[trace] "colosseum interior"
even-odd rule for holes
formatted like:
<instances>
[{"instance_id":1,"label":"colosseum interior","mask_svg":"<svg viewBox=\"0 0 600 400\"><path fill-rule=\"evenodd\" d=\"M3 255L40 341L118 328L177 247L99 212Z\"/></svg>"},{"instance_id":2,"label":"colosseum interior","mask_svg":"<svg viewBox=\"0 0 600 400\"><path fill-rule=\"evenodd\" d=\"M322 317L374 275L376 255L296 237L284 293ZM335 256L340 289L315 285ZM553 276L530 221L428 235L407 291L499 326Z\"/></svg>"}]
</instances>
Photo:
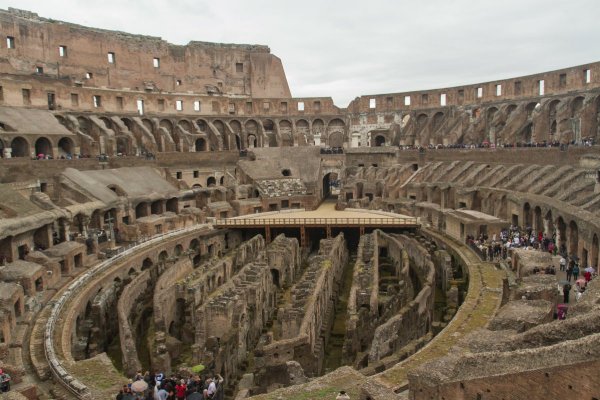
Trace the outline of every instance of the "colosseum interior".
<instances>
[{"instance_id":1,"label":"colosseum interior","mask_svg":"<svg viewBox=\"0 0 600 400\"><path fill-rule=\"evenodd\" d=\"M582 294L573 280L571 292L562 290L561 254L584 269L599 266L600 214L600 62L497 81L423 91L360 96L341 109L328 97L298 98L291 95L282 63L266 46L193 42L181 47L155 37L114 32L46 19L25 10L0 10L0 367L11 376L12 399L111 399L137 370L187 375L192 367L202 363L207 374L221 374L225 399L333 399L343 389L353 399L600 399L600 279L591 279ZM561 305L570 293L566 316Z\"/></svg>"}]
</instances>

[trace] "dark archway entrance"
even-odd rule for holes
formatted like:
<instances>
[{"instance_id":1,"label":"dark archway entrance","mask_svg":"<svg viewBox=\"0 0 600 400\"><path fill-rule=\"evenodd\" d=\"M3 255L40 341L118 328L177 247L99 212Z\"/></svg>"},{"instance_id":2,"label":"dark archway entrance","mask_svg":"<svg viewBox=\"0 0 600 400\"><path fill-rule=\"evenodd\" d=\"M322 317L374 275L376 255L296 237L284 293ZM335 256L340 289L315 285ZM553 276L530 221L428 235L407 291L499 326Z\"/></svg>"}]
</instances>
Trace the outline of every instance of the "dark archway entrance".
<instances>
[{"instance_id":1,"label":"dark archway entrance","mask_svg":"<svg viewBox=\"0 0 600 400\"><path fill-rule=\"evenodd\" d=\"M23 138L21 137L17 137L12 140L11 145L12 153L12 157L25 157L29 156L29 145L27 141Z\"/></svg>"},{"instance_id":2,"label":"dark archway entrance","mask_svg":"<svg viewBox=\"0 0 600 400\"><path fill-rule=\"evenodd\" d=\"M327 198L331 195L336 193L338 182L338 176L336 172L331 172L327 174L323 177L322 185L323 184L322 190L323 196L322 194L323 200Z\"/></svg>"}]
</instances>

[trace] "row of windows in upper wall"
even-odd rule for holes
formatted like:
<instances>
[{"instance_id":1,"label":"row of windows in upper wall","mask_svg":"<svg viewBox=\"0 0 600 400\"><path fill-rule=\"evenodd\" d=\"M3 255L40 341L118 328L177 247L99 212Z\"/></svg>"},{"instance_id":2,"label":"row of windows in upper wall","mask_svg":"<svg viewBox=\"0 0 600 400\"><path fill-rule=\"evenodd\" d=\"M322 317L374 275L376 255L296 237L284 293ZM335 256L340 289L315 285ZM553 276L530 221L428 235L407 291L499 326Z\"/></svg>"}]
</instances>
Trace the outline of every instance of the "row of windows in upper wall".
<instances>
[{"instance_id":1,"label":"row of windows in upper wall","mask_svg":"<svg viewBox=\"0 0 600 400\"><path fill-rule=\"evenodd\" d=\"M23 97L23 104L27 105L31 104L31 89L21 89L21 93ZM102 107L102 96L98 95L92 95L92 103L96 109ZM54 109L56 99L53 92L48 92L48 105L50 109ZM71 106L79 106L79 94L75 93L71 93ZM138 112L144 114L144 100L136 99ZM221 104L217 101L212 101L212 112L221 112ZM175 111L183 111L183 100L175 100ZM166 102L165 99L158 99L157 103L159 111L164 111ZM200 100L194 100L194 111L202 111L202 105ZM124 98L121 96L116 96L118 108L123 109L124 105ZM246 113L253 113L253 104L249 100L246 104ZM229 103L227 110L230 114L235 114L235 103ZM287 112L287 102L281 102L280 109L283 112ZM268 102L263 102L263 109L267 112L272 104ZM315 101L313 105L316 111L321 109L321 102ZM304 111L304 102L300 101L298 104L298 111ZM4 90L0 85L0 101L4 101Z\"/></svg>"},{"instance_id":2,"label":"row of windows in upper wall","mask_svg":"<svg viewBox=\"0 0 600 400\"><path fill-rule=\"evenodd\" d=\"M22 92L23 103L26 105L31 105L31 90L23 87ZM92 95L92 103L95 108L102 108L102 96L98 95ZM52 92L47 92L48 98L48 104L50 109L55 109L55 94ZM79 94L75 93L71 93L71 106L79 106ZM144 108L145 102L141 99L136 100L137 109L140 114L144 114ZM220 112L222 108L219 101L212 101L212 112ZM176 100L174 106L176 111L183 111L184 104L183 100ZM118 95L116 98L118 109L124 109L124 97ZM159 111L164 111L166 102L165 99L157 99L157 103ZM197 100L193 102L193 111L201 112L201 102ZM236 110L236 103L229 103L228 110L229 114L234 114ZM253 102L246 102L246 113L253 113ZM287 112L287 102L280 102L280 109L283 113ZM270 110L270 102L263 102L263 109L266 111ZM320 101L315 101L313 105L315 110L320 110ZM0 86L0 102L4 100L3 86ZM298 110L304 111L304 102L298 102Z\"/></svg>"},{"instance_id":3,"label":"row of windows in upper wall","mask_svg":"<svg viewBox=\"0 0 600 400\"><path fill-rule=\"evenodd\" d=\"M7 36L6 43L8 49L15 49L16 45L15 38L11 36ZM59 45L58 48L58 53L60 57L67 57L68 53L68 49L66 45ZM107 59L108 63L112 64L116 63L116 52L107 52ZM244 63L235 63L236 73L244 73ZM152 63L154 68L160 68L160 57L153 57ZM92 76L86 76L89 80ZM43 67L36 67L41 70ZM176 81L180 84L181 81ZM38 73L44 73L39 71L38 71ZM89 72L88 75L92 75Z\"/></svg>"},{"instance_id":4,"label":"row of windows in upper wall","mask_svg":"<svg viewBox=\"0 0 600 400\"><path fill-rule=\"evenodd\" d=\"M582 72L583 81L586 85L591 82L591 69L584 69ZM538 95L545 95L545 80L538 80L537 83ZM559 74L559 87L564 89L567 85L567 77L566 73ZM520 95L522 91L522 85L521 81L514 81L514 95ZM447 105L447 94L441 93L439 99L441 107ZM502 96L502 84L495 84L495 96L497 97ZM475 90L475 94L476 98L482 98L484 93L483 87L477 87ZM373 98L369 98L369 108L373 109L377 107L377 99ZM429 100L429 94L421 94L421 104L428 104ZM404 106L411 106L411 96L407 94L404 98ZM461 101L464 99L464 90L460 89L458 92L458 100ZM393 106L394 97L387 97L386 100L388 106Z\"/></svg>"}]
</instances>

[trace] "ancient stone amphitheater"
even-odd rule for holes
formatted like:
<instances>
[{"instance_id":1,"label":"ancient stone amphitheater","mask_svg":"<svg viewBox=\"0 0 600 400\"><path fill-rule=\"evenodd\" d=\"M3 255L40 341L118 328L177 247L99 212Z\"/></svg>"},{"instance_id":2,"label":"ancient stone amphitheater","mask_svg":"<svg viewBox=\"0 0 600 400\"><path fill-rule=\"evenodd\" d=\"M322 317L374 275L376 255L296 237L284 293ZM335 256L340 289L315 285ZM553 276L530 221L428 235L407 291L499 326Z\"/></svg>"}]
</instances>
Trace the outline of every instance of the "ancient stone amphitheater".
<instances>
[{"instance_id":1,"label":"ancient stone amphitheater","mask_svg":"<svg viewBox=\"0 0 600 400\"><path fill-rule=\"evenodd\" d=\"M424 91L360 96L346 108L336 108L331 98L292 98L281 61L265 46L193 42L179 47L157 38L103 30L45 19L24 10L0 10L0 367L12 376L10 399L110 399L138 370L189 375L190 368L202 363L205 373L221 373L225 399L334 399L341 389L353 399L600 399L600 279L592 279L575 302L575 283L565 319L556 319L562 270L558 275L535 273L553 264L558 269L560 254L584 267L598 267L600 219L600 65L596 63L498 81Z\"/></svg>"}]
</instances>

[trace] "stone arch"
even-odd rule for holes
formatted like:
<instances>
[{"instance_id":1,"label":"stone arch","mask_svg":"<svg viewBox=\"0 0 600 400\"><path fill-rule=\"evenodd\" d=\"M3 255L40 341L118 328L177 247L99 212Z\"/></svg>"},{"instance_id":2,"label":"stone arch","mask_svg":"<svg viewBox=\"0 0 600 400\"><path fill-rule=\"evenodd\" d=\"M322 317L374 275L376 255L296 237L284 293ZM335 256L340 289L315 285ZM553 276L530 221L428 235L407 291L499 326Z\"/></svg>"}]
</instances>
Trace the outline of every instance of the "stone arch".
<instances>
[{"instance_id":1,"label":"stone arch","mask_svg":"<svg viewBox=\"0 0 600 400\"><path fill-rule=\"evenodd\" d=\"M142 263L141 271L144 271L150 268L154 265L153 261L148 257L144 259Z\"/></svg>"},{"instance_id":2,"label":"stone arch","mask_svg":"<svg viewBox=\"0 0 600 400\"><path fill-rule=\"evenodd\" d=\"M152 202L150 206L151 208L151 214L158 215L163 213L162 200L157 200L153 202Z\"/></svg>"},{"instance_id":3,"label":"stone arch","mask_svg":"<svg viewBox=\"0 0 600 400\"><path fill-rule=\"evenodd\" d=\"M211 176L207 178L207 182L206 186L208 187L212 187L216 186L216 178Z\"/></svg>"},{"instance_id":4,"label":"stone arch","mask_svg":"<svg viewBox=\"0 0 600 400\"><path fill-rule=\"evenodd\" d=\"M257 139L255 135L250 134L250 135L247 136L247 148L253 148L257 147Z\"/></svg>"},{"instance_id":5,"label":"stone arch","mask_svg":"<svg viewBox=\"0 0 600 400\"><path fill-rule=\"evenodd\" d=\"M237 120L231 120L229 124L233 133L237 134L241 134L242 132L242 128L241 123Z\"/></svg>"},{"instance_id":6,"label":"stone arch","mask_svg":"<svg viewBox=\"0 0 600 400\"><path fill-rule=\"evenodd\" d=\"M445 116L443 112L440 111L440 112L435 113L432 120L432 131L434 132L442 125L444 117Z\"/></svg>"},{"instance_id":7,"label":"stone arch","mask_svg":"<svg viewBox=\"0 0 600 400\"><path fill-rule=\"evenodd\" d=\"M260 146L258 140L259 134L259 129L258 125L256 121L251 119L244 124L244 128L246 136L247 141L246 148L252 148Z\"/></svg>"},{"instance_id":8,"label":"stone arch","mask_svg":"<svg viewBox=\"0 0 600 400\"><path fill-rule=\"evenodd\" d=\"M49 139L45 137L39 137L36 141L34 145L35 149L35 155L37 156L41 155L48 156L53 156L52 144L51 143Z\"/></svg>"},{"instance_id":9,"label":"stone arch","mask_svg":"<svg viewBox=\"0 0 600 400\"><path fill-rule=\"evenodd\" d=\"M173 197L173 198L168 199L166 203L166 211L169 212L178 213L179 209L179 200L177 197Z\"/></svg>"},{"instance_id":10,"label":"stone arch","mask_svg":"<svg viewBox=\"0 0 600 400\"><path fill-rule=\"evenodd\" d=\"M567 240L568 250L568 254L578 256L579 233L577 224L575 221L571 220L568 226Z\"/></svg>"},{"instance_id":11,"label":"stone arch","mask_svg":"<svg viewBox=\"0 0 600 400\"><path fill-rule=\"evenodd\" d=\"M318 119L313 120L312 125L312 132L313 136L317 136L319 137L323 135L325 128L323 127L325 127L324 123L322 119L316 118Z\"/></svg>"},{"instance_id":12,"label":"stone arch","mask_svg":"<svg viewBox=\"0 0 600 400\"><path fill-rule=\"evenodd\" d=\"M516 104L510 104L506 106L506 113L507 117L511 115L518 107Z\"/></svg>"},{"instance_id":13,"label":"stone arch","mask_svg":"<svg viewBox=\"0 0 600 400\"><path fill-rule=\"evenodd\" d=\"M539 107L539 103L535 102L531 102L527 104L525 108L527 113L527 117L530 118L532 117L534 111Z\"/></svg>"},{"instance_id":14,"label":"stone arch","mask_svg":"<svg viewBox=\"0 0 600 400\"><path fill-rule=\"evenodd\" d=\"M120 119L129 131L133 131L134 126L135 126L132 120L128 118L124 117Z\"/></svg>"},{"instance_id":15,"label":"stone arch","mask_svg":"<svg viewBox=\"0 0 600 400\"><path fill-rule=\"evenodd\" d=\"M160 263L164 263L169 257L168 252L165 250L164 250L160 252L158 256L158 262Z\"/></svg>"},{"instance_id":16,"label":"stone arch","mask_svg":"<svg viewBox=\"0 0 600 400\"><path fill-rule=\"evenodd\" d=\"M298 119L295 124L296 128L297 140L300 145L306 145L308 142L308 138L310 135L310 129L308 121L305 119Z\"/></svg>"},{"instance_id":17,"label":"stone arch","mask_svg":"<svg viewBox=\"0 0 600 400\"><path fill-rule=\"evenodd\" d=\"M294 145L294 143L292 131L292 125L290 121L288 120L283 120L279 122L279 130L281 138L281 146L290 147Z\"/></svg>"},{"instance_id":18,"label":"stone arch","mask_svg":"<svg viewBox=\"0 0 600 400\"><path fill-rule=\"evenodd\" d=\"M58 142L58 148L59 152L58 157L64 156L67 158L72 157L75 150L75 145L72 139L68 137L62 137Z\"/></svg>"},{"instance_id":19,"label":"stone arch","mask_svg":"<svg viewBox=\"0 0 600 400\"><path fill-rule=\"evenodd\" d=\"M180 120L179 120L177 125L182 129L189 133L193 132L192 131L192 124L186 119L182 119Z\"/></svg>"},{"instance_id":20,"label":"stone arch","mask_svg":"<svg viewBox=\"0 0 600 400\"><path fill-rule=\"evenodd\" d=\"M167 131L170 136L174 135L173 134L173 124L170 120L166 119L162 119L159 123L159 126Z\"/></svg>"},{"instance_id":21,"label":"stone arch","mask_svg":"<svg viewBox=\"0 0 600 400\"><path fill-rule=\"evenodd\" d=\"M200 132L207 132L208 128L208 126L207 122L203 119L198 119L196 122L197 127Z\"/></svg>"},{"instance_id":22,"label":"stone arch","mask_svg":"<svg viewBox=\"0 0 600 400\"><path fill-rule=\"evenodd\" d=\"M109 118L105 117L100 117L99 119L102 121L105 127L105 128L113 130L112 129L112 122Z\"/></svg>"},{"instance_id":23,"label":"stone arch","mask_svg":"<svg viewBox=\"0 0 600 400\"><path fill-rule=\"evenodd\" d=\"M584 106L584 100L585 100L583 96L579 96L572 100L570 107L571 115L572 119L573 118L577 116L583 108Z\"/></svg>"},{"instance_id":24,"label":"stone arch","mask_svg":"<svg viewBox=\"0 0 600 400\"><path fill-rule=\"evenodd\" d=\"M131 153L132 147L131 139L129 137L122 135L121 135L117 137L116 142L116 146L117 154L127 155Z\"/></svg>"},{"instance_id":25,"label":"stone arch","mask_svg":"<svg viewBox=\"0 0 600 400\"><path fill-rule=\"evenodd\" d=\"M153 122L149 119L148 118L144 118L143 120L142 118L142 123L146 129L152 133L154 132L154 126Z\"/></svg>"},{"instance_id":26,"label":"stone arch","mask_svg":"<svg viewBox=\"0 0 600 400\"><path fill-rule=\"evenodd\" d=\"M200 250L200 243L198 239L192 239L189 244L188 249L193 250L197 252Z\"/></svg>"},{"instance_id":27,"label":"stone arch","mask_svg":"<svg viewBox=\"0 0 600 400\"><path fill-rule=\"evenodd\" d=\"M386 137L382 134L377 134L374 139L374 145L375 147L379 147L386 146Z\"/></svg>"},{"instance_id":28,"label":"stone arch","mask_svg":"<svg viewBox=\"0 0 600 400\"><path fill-rule=\"evenodd\" d=\"M145 202L140 202L140 203L136 205L135 210L136 219L148 216L148 210L147 203Z\"/></svg>"},{"instance_id":29,"label":"stone arch","mask_svg":"<svg viewBox=\"0 0 600 400\"><path fill-rule=\"evenodd\" d=\"M181 244L177 244L174 249L174 255L178 257L181 256L184 250L182 245Z\"/></svg>"},{"instance_id":30,"label":"stone arch","mask_svg":"<svg viewBox=\"0 0 600 400\"><path fill-rule=\"evenodd\" d=\"M195 142L195 151L198 152L202 152L207 150L206 141L204 138L197 138Z\"/></svg>"},{"instance_id":31,"label":"stone arch","mask_svg":"<svg viewBox=\"0 0 600 400\"><path fill-rule=\"evenodd\" d=\"M19 136L14 138L11 142L10 146L12 150L12 157L30 157L30 146L28 142L25 138Z\"/></svg>"}]
</instances>

